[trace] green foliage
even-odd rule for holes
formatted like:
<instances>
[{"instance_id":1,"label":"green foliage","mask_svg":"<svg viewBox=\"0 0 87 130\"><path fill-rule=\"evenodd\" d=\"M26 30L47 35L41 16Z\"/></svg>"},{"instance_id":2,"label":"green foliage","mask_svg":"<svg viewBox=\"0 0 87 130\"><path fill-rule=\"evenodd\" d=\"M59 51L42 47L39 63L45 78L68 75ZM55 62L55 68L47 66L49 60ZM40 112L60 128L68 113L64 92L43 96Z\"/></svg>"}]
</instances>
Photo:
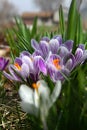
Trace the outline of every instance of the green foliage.
<instances>
[{"instance_id":1,"label":"green foliage","mask_svg":"<svg viewBox=\"0 0 87 130\"><path fill-rule=\"evenodd\" d=\"M31 46L31 40L32 38L36 38L37 37L38 39L37 30L37 18L35 18L33 25L31 30L24 24L21 18L15 18L16 26L17 27L15 27L11 30L7 30L6 37L9 44L11 48L11 55L14 59L14 55L15 56L19 55L20 52L26 50L30 52L31 53L33 52L33 48Z\"/></svg>"},{"instance_id":2,"label":"green foliage","mask_svg":"<svg viewBox=\"0 0 87 130\"><path fill-rule=\"evenodd\" d=\"M63 38L65 38L65 24L63 11L62 6L60 6L59 11L59 18L60 28L60 32Z\"/></svg>"},{"instance_id":3,"label":"green foliage","mask_svg":"<svg viewBox=\"0 0 87 130\"><path fill-rule=\"evenodd\" d=\"M74 40L75 36L76 29L76 25L77 21L76 23L77 19L77 15L76 4L76 0L72 0L71 5L69 11L68 17L67 30L66 39L70 39Z\"/></svg>"},{"instance_id":4,"label":"green foliage","mask_svg":"<svg viewBox=\"0 0 87 130\"><path fill-rule=\"evenodd\" d=\"M83 120L82 115L81 117L82 110L84 106L85 100L85 86L86 88L85 82L87 82L86 79L86 77L83 70L83 66L80 66L74 73L72 72L71 76L69 78L69 82L66 81L63 85L62 96L62 109L61 107L62 111L62 115L60 120L59 121L59 129L62 130L78 130L76 129L82 130L87 129L87 126L85 126L85 122ZM85 117L85 120L87 120L87 117Z\"/></svg>"}]
</instances>

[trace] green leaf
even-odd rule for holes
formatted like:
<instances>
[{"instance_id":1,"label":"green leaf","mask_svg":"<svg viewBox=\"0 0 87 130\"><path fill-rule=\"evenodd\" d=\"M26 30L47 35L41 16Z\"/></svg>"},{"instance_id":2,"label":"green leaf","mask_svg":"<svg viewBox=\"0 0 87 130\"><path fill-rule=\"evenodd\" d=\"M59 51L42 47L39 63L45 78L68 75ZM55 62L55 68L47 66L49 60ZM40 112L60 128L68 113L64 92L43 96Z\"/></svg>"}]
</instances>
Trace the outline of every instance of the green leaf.
<instances>
[{"instance_id":1,"label":"green leaf","mask_svg":"<svg viewBox=\"0 0 87 130\"><path fill-rule=\"evenodd\" d=\"M76 42L74 42L78 44L83 42L83 35L82 22L80 14L78 14L77 29L76 32Z\"/></svg>"},{"instance_id":2,"label":"green leaf","mask_svg":"<svg viewBox=\"0 0 87 130\"><path fill-rule=\"evenodd\" d=\"M65 26L64 17L63 10L62 6L60 6L59 11L59 19L60 27L60 31L62 35L63 39L65 36Z\"/></svg>"},{"instance_id":3,"label":"green leaf","mask_svg":"<svg viewBox=\"0 0 87 130\"><path fill-rule=\"evenodd\" d=\"M31 33L31 37L33 37L37 32L37 17L35 17L32 30Z\"/></svg>"},{"instance_id":4,"label":"green leaf","mask_svg":"<svg viewBox=\"0 0 87 130\"><path fill-rule=\"evenodd\" d=\"M70 39L74 40L75 38L76 29L77 17L76 3L76 0L72 0L71 5L69 11L68 17L67 30L66 38L67 40Z\"/></svg>"}]
</instances>

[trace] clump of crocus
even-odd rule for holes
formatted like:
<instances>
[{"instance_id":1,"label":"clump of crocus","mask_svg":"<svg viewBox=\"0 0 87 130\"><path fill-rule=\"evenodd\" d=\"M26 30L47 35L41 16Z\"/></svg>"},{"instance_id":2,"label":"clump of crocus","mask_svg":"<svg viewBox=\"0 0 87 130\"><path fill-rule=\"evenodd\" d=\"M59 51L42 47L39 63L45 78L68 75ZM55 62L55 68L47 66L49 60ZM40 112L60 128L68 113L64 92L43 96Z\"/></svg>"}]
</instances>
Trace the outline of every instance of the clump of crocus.
<instances>
[{"instance_id":1,"label":"clump of crocus","mask_svg":"<svg viewBox=\"0 0 87 130\"><path fill-rule=\"evenodd\" d=\"M7 58L1 57L0 58L0 71L3 71L6 67L8 64L9 60L5 59Z\"/></svg>"},{"instance_id":2,"label":"clump of crocus","mask_svg":"<svg viewBox=\"0 0 87 130\"><path fill-rule=\"evenodd\" d=\"M56 82L58 80L64 81L64 79L68 77L71 72L75 67L83 63L87 58L87 50L86 52L84 44L79 44L79 45L76 50L74 54L72 53L73 47L73 41L71 40L67 40L67 41L63 43L62 41L62 37L60 36L56 36L51 39L50 39L47 37L42 38L40 42L39 43L33 39L31 42L31 44L33 48L35 51L34 50L34 55L40 55L45 59L47 70L47 74L49 75L53 82Z\"/></svg>"},{"instance_id":3,"label":"clump of crocus","mask_svg":"<svg viewBox=\"0 0 87 130\"><path fill-rule=\"evenodd\" d=\"M14 64L9 65L9 70L10 74L4 71L3 73L8 79L21 82L22 84L19 89L19 94L22 101L21 102L21 106L24 111L34 115L37 116L41 115L40 116L44 126L44 129L46 129L46 123L45 121L48 114L49 110L53 104L57 99L60 93L61 89L61 85L74 69L79 65L84 63L84 62L87 58L87 50L86 52L85 47L83 44L79 44L79 45L74 52L73 54L73 41L71 40L69 40L63 43L62 41L62 37L60 36L56 36L51 39L50 39L47 37L42 38L40 42L39 43L35 40L33 39L31 42L31 46L33 47L34 51L31 55L28 51L25 51L21 52L20 56L18 57L14 60ZM49 76L54 85L53 91L51 93L50 90L50 85L49 88L47 84L45 81L45 75L47 81L47 76ZM5 69L5 65L1 64L2 71L4 67Z\"/></svg>"},{"instance_id":4,"label":"clump of crocus","mask_svg":"<svg viewBox=\"0 0 87 130\"><path fill-rule=\"evenodd\" d=\"M19 81L23 81L23 80L28 83L30 83L30 81L32 81L36 82L41 79L41 74L48 76L48 74L53 82L57 82L57 80L59 80L64 81L70 74L73 69L80 64L82 64L87 58L87 50L86 52L85 47L83 44L79 44L79 45L76 50L74 54L72 53L73 47L73 41L71 40L69 40L63 43L62 41L62 37L60 36L56 36L51 39L47 38L49 37L44 37L40 40L39 44L36 40L32 39L31 42L31 46L32 46L34 50L33 54L28 53L30 52L25 51L20 54L20 56L15 59L14 64L9 66L9 70L11 74L6 74L8 73L4 72L4 75L8 78L12 80Z\"/></svg>"}]
</instances>

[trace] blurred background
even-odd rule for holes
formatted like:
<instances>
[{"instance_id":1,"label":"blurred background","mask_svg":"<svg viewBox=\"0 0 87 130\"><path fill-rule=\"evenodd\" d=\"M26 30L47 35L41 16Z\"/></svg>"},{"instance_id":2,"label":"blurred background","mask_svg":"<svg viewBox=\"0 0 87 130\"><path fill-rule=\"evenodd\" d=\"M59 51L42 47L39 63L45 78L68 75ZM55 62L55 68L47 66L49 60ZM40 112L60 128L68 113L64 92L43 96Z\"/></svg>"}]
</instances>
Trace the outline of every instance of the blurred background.
<instances>
[{"instance_id":1,"label":"blurred background","mask_svg":"<svg viewBox=\"0 0 87 130\"><path fill-rule=\"evenodd\" d=\"M65 20L67 23L67 18L69 6L70 6L71 0L0 0L0 30L3 27L9 27L13 26L14 22L14 17L16 16L20 16L27 25L27 26L31 26L36 15L38 18L38 25L40 25L45 24L49 26L54 24L58 24L59 20L58 11L59 6L62 5L64 10L64 14ZM80 12L81 13L84 25L84 28L87 29L86 21L87 19L87 0L76 0L77 2L77 8Z\"/></svg>"}]
</instances>

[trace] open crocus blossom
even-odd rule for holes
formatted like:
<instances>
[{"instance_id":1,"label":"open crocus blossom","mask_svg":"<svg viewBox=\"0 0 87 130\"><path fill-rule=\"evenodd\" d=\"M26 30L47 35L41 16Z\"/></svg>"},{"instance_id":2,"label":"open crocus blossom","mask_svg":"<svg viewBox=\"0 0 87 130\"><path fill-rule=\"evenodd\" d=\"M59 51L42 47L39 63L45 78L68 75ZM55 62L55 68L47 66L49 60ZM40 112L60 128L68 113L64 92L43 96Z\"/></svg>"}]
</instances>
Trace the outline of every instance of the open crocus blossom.
<instances>
[{"instance_id":1,"label":"open crocus blossom","mask_svg":"<svg viewBox=\"0 0 87 130\"><path fill-rule=\"evenodd\" d=\"M50 93L50 89L47 85L47 84L44 80L40 80L38 81L37 82L37 83L32 84L33 90L32 88L27 86L24 84L20 86L19 90L19 94L22 101L21 102L21 106L24 111L28 113L32 114L36 116L39 116L40 115L42 120L45 120L48 114L49 109L50 109L55 101L56 101L60 94L61 90L61 81L57 80L59 81L57 81L52 93Z\"/></svg>"},{"instance_id":2,"label":"open crocus blossom","mask_svg":"<svg viewBox=\"0 0 87 130\"><path fill-rule=\"evenodd\" d=\"M10 60L5 59L4 57L0 57L0 70L3 71L6 67L9 61Z\"/></svg>"},{"instance_id":3,"label":"open crocus blossom","mask_svg":"<svg viewBox=\"0 0 87 130\"><path fill-rule=\"evenodd\" d=\"M39 75L41 71L45 76L47 72L46 67L46 65L44 59L40 56L35 56L31 55L26 51L25 51L21 53L19 57L16 57L15 62L14 60L14 64L9 65L9 68L10 74L9 74L6 72L5 71L3 72L6 77L11 80L20 81L24 81L29 83L29 79L33 80L33 82L35 82L39 79Z\"/></svg>"}]
</instances>

